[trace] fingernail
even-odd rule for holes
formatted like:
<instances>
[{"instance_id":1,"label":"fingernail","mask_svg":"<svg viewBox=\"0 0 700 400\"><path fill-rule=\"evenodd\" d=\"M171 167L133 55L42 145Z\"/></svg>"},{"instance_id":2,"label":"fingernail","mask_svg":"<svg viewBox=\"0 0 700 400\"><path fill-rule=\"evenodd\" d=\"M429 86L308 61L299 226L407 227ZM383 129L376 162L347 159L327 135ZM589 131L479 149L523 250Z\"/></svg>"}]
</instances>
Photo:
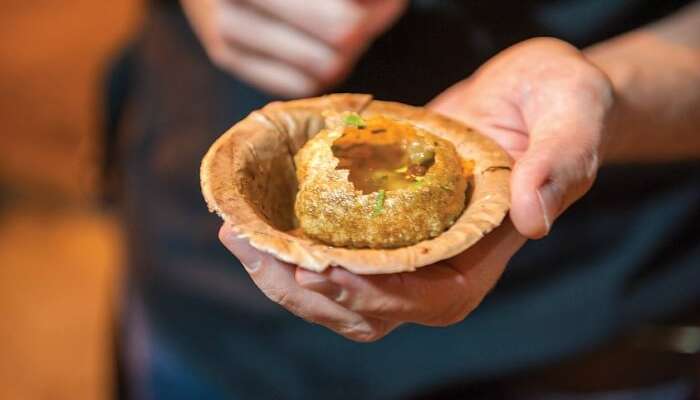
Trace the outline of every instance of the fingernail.
<instances>
[{"instance_id":1,"label":"fingernail","mask_svg":"<svg viewBox=\"0 0 700 400\"><path fill-rule=\"evenodd\" d=\"M296 281L303 287L307 289L321 294L333 300L339 300L343 295L343 288L327 279L322 275L307 271L301 271L296 274Z\"/></svg>"},{"instance_id":2,"label":"fingernail","mask_svg":"<svg viewBox=\"0 0 700 400\"><path fill-rule=\"evenodd\" d=\"M543 218L546 231L545 234L548 234L551 229L552 223L558 214L561 203L561 196L560 192L556 186L550 182L542 186L537 191L537 193L542 211Z\"/></svg>"}]
</instances>

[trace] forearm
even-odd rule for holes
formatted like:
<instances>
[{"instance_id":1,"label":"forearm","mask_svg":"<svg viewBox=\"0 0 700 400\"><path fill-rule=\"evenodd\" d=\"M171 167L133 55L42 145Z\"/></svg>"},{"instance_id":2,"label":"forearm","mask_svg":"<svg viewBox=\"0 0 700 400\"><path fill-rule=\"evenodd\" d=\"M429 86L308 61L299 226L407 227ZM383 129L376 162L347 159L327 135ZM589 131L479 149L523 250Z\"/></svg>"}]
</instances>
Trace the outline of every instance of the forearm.
<instances>
[{"instance_id":1,"label":"forearm","mask_svg":"<svg viewBox=\"0 0 700 400\"><path fill-rule=\"evenodd\" d=\"M608 128L608 140L605 144L604 155L606 162L649 162L700 158L700 1L672 16L654 24L602 43L585 50L586 56L606 73L612 81L617 101Z\"/></svg>"}]
</instances>

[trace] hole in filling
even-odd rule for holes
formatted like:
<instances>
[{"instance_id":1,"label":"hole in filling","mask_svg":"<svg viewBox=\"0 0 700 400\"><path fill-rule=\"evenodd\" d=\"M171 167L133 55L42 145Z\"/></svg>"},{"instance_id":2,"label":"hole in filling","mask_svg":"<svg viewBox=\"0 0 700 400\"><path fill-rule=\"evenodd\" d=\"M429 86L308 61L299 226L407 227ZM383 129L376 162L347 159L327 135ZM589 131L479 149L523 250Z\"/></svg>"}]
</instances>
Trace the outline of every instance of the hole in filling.
<instances>
[{"instance_id":1,"label":"hole in filling","mask_svg":"<svg viewBox=\"0 0 700 400\"><path fill-rule=\"evenodd\" d=\"M335 157L340 161L335 169L349 170L349 180L355 188L367 194L382 190L386 191L419 187L424 176L435 161L435 144L429 138L419 134L413 126L391 120L385 117L376 116L367 119L365 124L357 126L346 126L340 138L334 141L331 148Z\"/></svg>"}]
</instances>

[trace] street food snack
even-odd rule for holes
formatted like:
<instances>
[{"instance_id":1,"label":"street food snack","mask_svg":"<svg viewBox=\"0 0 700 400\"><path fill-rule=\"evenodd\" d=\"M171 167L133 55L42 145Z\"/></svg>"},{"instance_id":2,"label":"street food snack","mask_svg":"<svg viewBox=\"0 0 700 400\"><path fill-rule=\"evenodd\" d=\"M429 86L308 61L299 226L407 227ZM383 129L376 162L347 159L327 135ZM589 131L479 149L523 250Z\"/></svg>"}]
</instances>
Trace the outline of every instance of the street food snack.
<instances>
[{"instance_id":1,"label":"street food snack","mask_svg":"<svg viewBox=\"0 0 700 400\"><path fill-rule=\"evenodd\" d=\"M437 236L453 224L464 208L467 179L471 176L470 161L460 159L452 143L408 122L380 114L364 119L356 113L326 114L326 127L307 142L295 156L299 189L295 204L295 213L302 231L310 237L334 246L357 248L390 248L406 246Z\"/></svg>"},{"instance_id":2,"label":"street food snack","mask_svg":"<svg viewBox=\"0 0 700 400\"><path fill-rule=\"evenodd\" d=\"M248 239L251 245L282 260L316 272L335 264L359 274L390 273L408 271L451 257L467 249L501 222L509 207L510 157L491 140L464 125L423 108L375 100L367 94L337 94L314 98L272 103L250 115L235 125L214 143L203 160L200 173L203 194L211 211L217 212L238 236Z\"/></svg>"}]
</instances>

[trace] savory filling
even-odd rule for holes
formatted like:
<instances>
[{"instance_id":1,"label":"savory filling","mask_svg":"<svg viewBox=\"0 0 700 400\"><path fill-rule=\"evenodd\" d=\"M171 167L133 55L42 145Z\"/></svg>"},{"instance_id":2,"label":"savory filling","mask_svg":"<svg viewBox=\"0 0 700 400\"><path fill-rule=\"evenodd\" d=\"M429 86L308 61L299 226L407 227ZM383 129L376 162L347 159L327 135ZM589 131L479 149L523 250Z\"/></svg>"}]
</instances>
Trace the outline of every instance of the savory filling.
<instances>
[{"instance_id":1,"label":"savory filling","mask_svg":"<svg viewBox=\"0 0 700 400\"><path fill-rule=\"evenodd\" d=\"M334 155L339 161L336 169L349 169L349 179L356 189L360 190L365 194L401 189L419 187L427 171L434 164L436 142L432 141L428 135L418 131L409 124L398 122L382 116L375 116L364 120L354 113L345 117L345 126L341 136L333 142L332 149Z\"/></svg>"}]
</instances>

